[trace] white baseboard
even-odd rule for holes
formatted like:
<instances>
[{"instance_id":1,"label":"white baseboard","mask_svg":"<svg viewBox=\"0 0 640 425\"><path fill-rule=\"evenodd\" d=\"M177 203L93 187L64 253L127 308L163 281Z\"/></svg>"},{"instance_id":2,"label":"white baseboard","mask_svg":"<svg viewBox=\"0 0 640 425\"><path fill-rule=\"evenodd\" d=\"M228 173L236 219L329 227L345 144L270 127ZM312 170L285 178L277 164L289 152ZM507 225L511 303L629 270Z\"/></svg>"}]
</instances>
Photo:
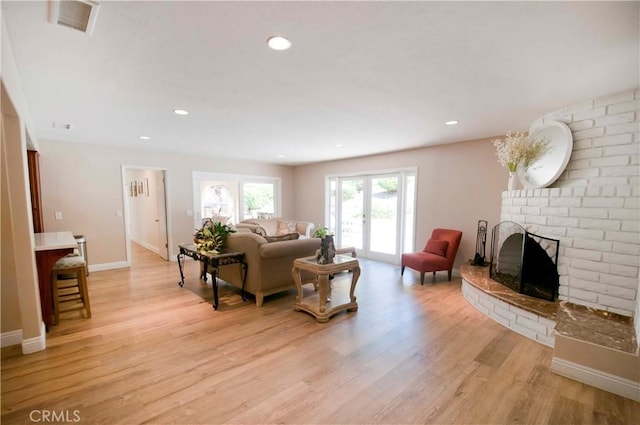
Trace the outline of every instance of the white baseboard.
<instances>
[{"instance_id":1,"label":"white baseboard","mask_svg":"<svg viewBox=\"0 0 640 425\"><path fill-rule=\"evenodd\" d=\"M100 271L115 269L130 267L130 263L126 261L119 261L121 262L106 263L90 265L89 268L89 272Z\"/></svg>"},{"instance_id":2,"label":"white baseboard","mask_svg":"<svg viewBox=\"0 0 640 425\"><path fill-rule=\"evenodd\" d=\"M39 336L31 338L25 339L22 342L22 354L29 354L45 350L46 348L46 327L43 321L41 324L41 332Z\"/></svg>"},{"instance_id":3,"label":"white baseboard","mask_svg":"<svg viewBox=\"0 0 640 425\"><path fill-rule=\"evenodd\" d=\"M640 402L640 383L594 369L578 364L554 357L551 363L551 370L558 374L592 386L635 401Z\"/></svg>"},{"instance_id":4,"label":"white baseboard","mask_svg":"<svg viewBox=\"0 0 640 425\"><path fill-rule=\"evenodd\" d=\"M135 243L145 248L146 249L151 251L159 255L160 255L160 251L159 248L146 242L145 242L133 237L130 237L130 240Z\"/></svg>"},{"instance_id":5,"label":"white baseboard","mask_svg":"<svg viewBox=\"0 0 640 425\"><path fill-rule=\"evenodd\" d=\"M22 329L7 332L0 334L0 346L4 348L5 347L16 345L21 345L23 337L22 336Z\"/></svg>"}]
</instances>

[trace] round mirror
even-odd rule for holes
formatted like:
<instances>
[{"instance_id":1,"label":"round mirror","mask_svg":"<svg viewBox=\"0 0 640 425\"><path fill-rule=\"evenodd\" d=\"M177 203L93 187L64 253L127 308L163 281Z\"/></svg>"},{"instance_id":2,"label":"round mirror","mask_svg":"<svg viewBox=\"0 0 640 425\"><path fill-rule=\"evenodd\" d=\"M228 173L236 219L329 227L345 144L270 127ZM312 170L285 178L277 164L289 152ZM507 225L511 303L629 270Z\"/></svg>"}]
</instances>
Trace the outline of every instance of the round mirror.
<instances>
[{"instance_id":1,"label":"round mirror","mask_svg":"<svg viewBox=\"0 0 640 425\"><path fill-rule=\"evenodd\" d=\"M570 158L573 146L573 140L571 131L567 125L561 122L551 121L530 129L529 134L531 140L545 140L549 141L549 151L525 171L521 168L518 169L519 178L524 187L529 189L546 187L553 183L562 173L566 167Z\"/></svg>"}]
</instances>

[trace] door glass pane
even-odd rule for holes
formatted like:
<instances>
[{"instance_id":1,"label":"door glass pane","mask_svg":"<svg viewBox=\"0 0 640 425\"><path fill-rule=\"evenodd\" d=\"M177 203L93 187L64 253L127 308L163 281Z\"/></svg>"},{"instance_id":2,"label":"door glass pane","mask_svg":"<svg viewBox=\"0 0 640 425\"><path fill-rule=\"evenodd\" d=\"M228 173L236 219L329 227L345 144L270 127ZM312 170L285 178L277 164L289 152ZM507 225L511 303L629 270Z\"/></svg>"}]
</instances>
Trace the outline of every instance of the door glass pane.
<instances>
[{"instance_id":1,"label":"door glass pane","mask_svg":"<svg viewBox=\"0 0 640 425\"><path fill-rule=\"evenodd\" d=\"M415 214L414 210L415 206L415 190L416 176L413 174L407 174L405 181L405 200L404 239L404 245L403 252L412 252L415 250L413 240L414 236Z\"/></svg>"},{"instance_id":2,"label":"door glass pane","mask_svg":"<svg viewBox=\"0 0 640 425\"><path fill-rule=\"evenodd\" d=\"M266 219L275 217L275 204L274 200L275 194L274 183L254 183L243 183L243 207L244 205L243 219L255 218Z\"/></svg>"},{"instance_id":3,"label":"door glass pane","mask_svg":"<svg viewBox=\"0 0 640 425\"><path fill-rule=\"evenodd\" d=\"M370 229L370 250L376 252L390 254L396 254L398 221L398 193L399 177L375 177L371 178L371 206Z\"/></svg>"},{"instance_id":4,"label":"door glass pane","mask_svg":"<svg viewBox=\"0 0 640 425\"><path fill-rule=\"evenodd\" d=\"M344 247L354 247L361 250L363 246L363 210L364 206L363 201L364 179L346 179L340 181L341 202L340 233L340 245Z\"/></svg>"}]
</instances>

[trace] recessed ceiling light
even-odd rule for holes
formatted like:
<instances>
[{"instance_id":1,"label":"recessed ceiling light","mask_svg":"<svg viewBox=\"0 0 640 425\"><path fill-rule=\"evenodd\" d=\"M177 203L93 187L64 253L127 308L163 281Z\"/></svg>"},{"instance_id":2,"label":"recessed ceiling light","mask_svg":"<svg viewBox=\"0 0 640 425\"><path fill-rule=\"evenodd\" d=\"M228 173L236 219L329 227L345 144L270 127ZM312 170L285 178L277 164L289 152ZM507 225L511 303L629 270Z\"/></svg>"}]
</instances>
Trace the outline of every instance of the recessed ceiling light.
<instances>
[{"instance_id":1,"label":"recessed ceiling light","mask_svg":"<svg viewBox=\"0 0 640 425\"><path fill-rule=\"evenodd\" d=\"M280 36L273 36L269 38L268 37L267 43L270 48L274 50L280 50L278 51L290 49L289 48L293 45L292 44L287 38Z\"/></svg>"},{"instance_id":2,"label":"recessed ceiling light","mask_svg":"<svg viewBox=\"0 0 640 425\"><path fill-rule=\"evenodd\" d=\"M335 146L338 148L340 148L344 146L343 144L336 144Z\"/></svg>"},{"instance_id":3,"label":"recessed ceiling light","mask_svg":"<svg viewBox=\"0 0 640 425\"><path fill-rule=\"evenodd\" d=\"M53 122L53 127L59 129L61 129L70 130L72 126L70 125L72 124Z\"/></svg>"},{"instance_id":4,"label":"recessed ceiling light","mask_svg":"<svg viewBox=\"0 0 640 425\"><path fill-rule=\"evenodd\" d=\"M152 139L148 136L140 136L139 138L142 140L149 140Z\"/></svg>"},{"instance_id":5,"label":"recessed ceiling light","mask_svg":"<svg viewBox=\"0 0 640 425\"><path fill-rule=\"evenodd\" d=\"M188 111L180 109L174 109L173 112L178 115L188 115L189 113Z\"/></svg>"},{"instance_id":6,"label":"recessed ceiling light","mask_svg":"<svg viewBox=\"0 0 640 425\"><path fill-rule=\"evenodd\" d=\"M281 154L280 154L276 157L281 158L285 158L285 155Z\"/></svg>"},{"instance_id":7,"label":"recessed ceiling light","mask_svg":"<svg viewBox=\"0 0 640 425\"><path fill-rule=\"evenodd\" d=\"M447 125L457 125L459 122L456 120L451 120L444 123Z\"/></svg>"}]
</instances>

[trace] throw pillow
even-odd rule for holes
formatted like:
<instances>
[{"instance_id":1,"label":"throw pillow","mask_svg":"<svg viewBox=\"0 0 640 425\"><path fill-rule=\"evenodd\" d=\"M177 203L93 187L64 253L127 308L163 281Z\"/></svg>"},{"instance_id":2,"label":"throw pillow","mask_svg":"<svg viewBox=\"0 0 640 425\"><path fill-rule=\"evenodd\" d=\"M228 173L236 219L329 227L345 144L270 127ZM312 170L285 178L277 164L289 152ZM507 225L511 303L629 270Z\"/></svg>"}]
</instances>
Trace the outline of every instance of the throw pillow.
<instances>
[{"instance_id":1,"label":"throw pillow","mask_svg":"<svg viewBox=\"0 0 640 425\"><path fill-rule=\"evenodd\" d=\"M441 240L429 239L425 247L424 251L437 255L445 257L448 247L448 241Z\"/></svg>"},{"instance_id":2,"label":"throw pillow","mask_svg":"<svg viewBox=\"0 0 640 425\"><path fill-rule=\"evenodd\" d=\"M287 234L275 236L264 236L268 243L273 242L292 240L296 240L300 237L299 233L289 233L291 234Z\"/></svg>"},{"instance_id":3,"label":"throw pillow","mask_svg":"<svg viewBox=\"0 0 640 425\"><path fill-rule=\"evenodd\" d=\"M297 232L296 231L296 221L286 220L278 220L276 235L284 235Z\"/></svg>"}]
</instances>

